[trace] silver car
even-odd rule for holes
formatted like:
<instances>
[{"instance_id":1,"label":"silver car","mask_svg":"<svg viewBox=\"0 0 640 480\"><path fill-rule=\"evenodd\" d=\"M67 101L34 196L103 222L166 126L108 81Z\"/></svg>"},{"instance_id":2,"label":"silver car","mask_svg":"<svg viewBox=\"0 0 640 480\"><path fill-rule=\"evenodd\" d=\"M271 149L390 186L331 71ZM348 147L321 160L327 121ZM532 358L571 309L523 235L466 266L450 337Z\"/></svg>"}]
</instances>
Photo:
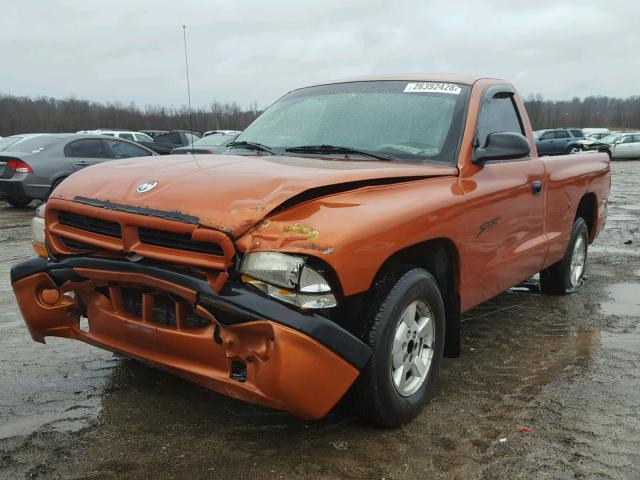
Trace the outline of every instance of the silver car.
<instances>
[{"instance_id":1,"label":"silver car","mask_svg":"<svg viewBox=\"0 0 640 480\"><path fill-rule=\"evenodd\" d=\"M111 160L156 155L153 151L131 141L110 137L87 134L44 134L21 139L0 152L0 197L15 207L25 207L34 199L46 200L59 183L76 171L91 165Z\"/></svg>"},{"instance_id":2,"label":"silver car","mask_svg":"<svg viewBox=\"0 0 640 480\"><path fill-rule=\"evenodd\" d=\"M634 132L613 132L599 140L593 142L588 146L587 150L596 150L600 152L607 153L611 159L623 159L640 158L640 133Z\"/></svg>"},{"instance_id":3,"label":"silver car","mask_svg":"<svg viewBox=\"0 0 640 480\"><path fill-rule=\"evenodd\" d=\"M634 132L630 133L621 134L615 138L613 142L610 146L611 158L616 159L623 159L640 158L640 133Z\"/></svg>"}]
</instances>

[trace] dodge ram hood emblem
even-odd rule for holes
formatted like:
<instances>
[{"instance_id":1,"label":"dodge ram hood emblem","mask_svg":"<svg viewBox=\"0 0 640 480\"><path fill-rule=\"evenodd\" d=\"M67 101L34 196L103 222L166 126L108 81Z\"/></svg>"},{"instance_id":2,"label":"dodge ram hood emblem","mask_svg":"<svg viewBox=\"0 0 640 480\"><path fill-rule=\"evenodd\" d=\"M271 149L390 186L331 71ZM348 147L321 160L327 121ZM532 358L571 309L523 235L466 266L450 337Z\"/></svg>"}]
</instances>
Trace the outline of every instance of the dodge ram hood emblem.
<instances>
[{"instance_id":1,"label":"dodge ram hood emblem","mask_svg":"<svg viewBox=\"0 0 640 480\"><path fill-rule=\"evenodd\" d=\"M147 181L137 186L136 191L138 193L145 193L151 190L157 186L158 182L154 181Z\"/></svg>"}]
</instances>

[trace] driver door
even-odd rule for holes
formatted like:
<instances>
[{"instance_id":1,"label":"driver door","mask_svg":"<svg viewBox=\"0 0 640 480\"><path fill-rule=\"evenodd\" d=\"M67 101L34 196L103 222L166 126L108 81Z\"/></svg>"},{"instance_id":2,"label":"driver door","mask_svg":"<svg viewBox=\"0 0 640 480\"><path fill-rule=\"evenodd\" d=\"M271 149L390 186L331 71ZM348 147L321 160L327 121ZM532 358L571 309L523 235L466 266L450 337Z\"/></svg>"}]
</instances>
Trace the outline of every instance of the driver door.
<instances>
[{"instance_id":1,"label":"driver door","mask_svg":"<svg viewBox=\"0 0 640 480\"><path fill-rule=\"evenodd\" d=\"M544 164L538 157L530 154L524 157L508 160L489 160L484 162L476 173L465 179L472 182L475 189L467 194L461 255L466 266L462 271L461 283L465 305L475 305L495 296L539 271L543 262L546 246L544 233L545 205ZM495 93L491 92L493 87L489 87L481 106L476 131L476 145L485 146L488 134L500 132L512 132L524 135L524 128L514 96L513 90L503 86Z\"/></svg>"}]
</instances>

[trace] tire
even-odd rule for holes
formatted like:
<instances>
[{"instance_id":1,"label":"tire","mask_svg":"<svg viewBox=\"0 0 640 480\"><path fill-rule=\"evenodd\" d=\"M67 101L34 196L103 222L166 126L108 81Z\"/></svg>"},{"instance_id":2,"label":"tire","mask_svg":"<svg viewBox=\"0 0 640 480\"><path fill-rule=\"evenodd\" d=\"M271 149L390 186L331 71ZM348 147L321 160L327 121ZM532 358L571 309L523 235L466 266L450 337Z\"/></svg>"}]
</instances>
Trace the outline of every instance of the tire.
<instances>
[{"instance_id":1,"label":"tire","mask_svg":"<svg viewBox=\"0 0 640 480\"><path fill-rule=\"evenodd\" d=\"M540 273L540 285L542 293L548 294L563 295L574 292L579 289L583 282L583 278L586 267L586 263L588 246L588 230L587 225L583 218L578 217L574 222L570 239L567 249L563 258Z\"/></svg>"},{"instance_id":2,"label":"tire","mask_svg":"<svg viewBox=\"0 0 640 480\"><path fill-rule=\"evenodd\" d=\"M45 201L52 195L54 191L67 177L64 177L57 179L52 185L46 198Z\"/></svg>"},{"instance_id":3,"label":"tire","mask_svg":"<svg viewBox=\"0 0 640 480\"><path fill-rule=\"evenodd\" d=\"M565 154L574 154L582 152L582 148L580 146L576 145L571 145L573 146L569 146L565 151Z\"/></svg>"},{"instance_id":4,"label":"tire","mask_svg":"<svg viewBox=\"0 0 640 480\"><path fill-rule=\"evenodd\" d=\"M24 197L8 197L7 199L6 197L6 202L16 208L22 208L26 207L31 203L33 199Z\"/></svg>"},{"instance_id":5,"label":"tire","mask_svg":"<svg viewBox=\"0 0 640 480\"><path fill-rule=\"evenodd\" d=\"M444 349L445 315L443 299L436 280L429 272L420 268L406 267L386 274L373 293L373 297L361 337L373 350L371 358L354 386L354 399L356 406L368 420L381 426L392 427L398 426L418 415L433 393ZM411 321L412 306L416 306L413 328L406 326ZM418 368L418 363L425 368L421 376ZM398 364L394 365L394 352ZM407 339L404 343L396 338Z\"/></svg>"}]
</instances>

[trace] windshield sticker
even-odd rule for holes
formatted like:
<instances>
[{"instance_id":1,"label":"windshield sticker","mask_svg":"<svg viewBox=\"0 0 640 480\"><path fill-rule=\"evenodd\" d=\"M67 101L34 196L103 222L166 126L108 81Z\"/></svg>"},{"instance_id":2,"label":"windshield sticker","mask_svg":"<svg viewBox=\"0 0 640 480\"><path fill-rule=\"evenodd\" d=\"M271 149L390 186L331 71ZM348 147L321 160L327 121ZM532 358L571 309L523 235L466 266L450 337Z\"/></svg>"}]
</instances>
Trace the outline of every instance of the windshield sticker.
<instances>
[{"instance_id":1,"label":"windshield sticker","mask_svg":"<svg viewBox=\"0 0 640 480\"><path fill-rule=\"evenodd\" d=\"M418 82L416 83L408 83L403 91L406 93L443 93L459 95L461 91L461 88L455 84L445 83Z\"/></svg>"}]
</instances>

